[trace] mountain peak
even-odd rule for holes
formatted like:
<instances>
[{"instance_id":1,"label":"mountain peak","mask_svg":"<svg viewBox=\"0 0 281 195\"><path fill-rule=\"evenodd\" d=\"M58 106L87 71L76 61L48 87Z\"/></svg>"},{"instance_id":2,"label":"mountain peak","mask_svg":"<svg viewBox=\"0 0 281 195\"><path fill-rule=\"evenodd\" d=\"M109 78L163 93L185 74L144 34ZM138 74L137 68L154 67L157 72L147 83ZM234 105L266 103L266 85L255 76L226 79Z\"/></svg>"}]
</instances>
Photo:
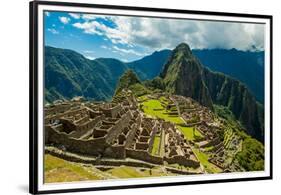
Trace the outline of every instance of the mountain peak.
<instances>
[{"instance_id":1,"label":"mountain peak","mask_svg":"<svg viewBox=\"0 0 281 195\"><path fill-rule=\"evenodd\" d=\"M184 52L184 54L191 55L192 53L192 52L188 44L184 43L180 43L174 50L174 52Z\"/></svg>"},{"instance_id":2,"label":"mountain peak","mask_svg":"<svg viewBox=\"0 0 281 195\"><path fill-rule=\"evenodd\" d=\"M185 43L181 43L174 49L172 54L165 66L160 76L162 77L166 86L166 89L169 93L183 95L195 99L205 106L212 108L212 101L203 79L202 72L203 68L200 63L197 59L192 53L189 46Z\"/></svg>"},{"instance_id":3,"label":"mountain peak","mask_svg":"<svg viewBox=\"0 0 281 195\"><path fill-rule=\"evenodd\" d=\"M119 93L122 89L126 89L130 87L130 86L135 84L140 83L140 81L137 76L133 71L133 70L130 69L128 70L120 77L119 82L117 86L115 94Z\"/></svg>"},{"instance_id":4,"label":"mountain peak","mask_svg":"<svg viewBox=\"0 0 281 195\"><path fill-rule=\"evenodd\" d=\"M113 96L118 96L119 93L124 89L130 90L135 96L140 96L148 93L148 91L146 87L142 84L135 73L130 69L129 69L120 77L119 82L117 86L115 91L115 95Z\"/></svg>"},{"instance_id":5,"label":"mountain peak","mask_svg":"<svg viewBox=\"0 0 281 195\"><path fill-rule=\"evenodd\" d=\"M201 68L200 62L194 57L192 52L188 44L184 43L180 43L172 52L172 53L167 63L166 63L162 72L160 75L162 78L166 77L167 73L169 73L173 70L174 73L178 73L183 66L186 66L186 69L189 65L191 68L196 66L196 68L198 71L199 72Z\"/></svg>"},{"instance_id":6,"label":"mountain peak","mask_svg":"<svg viewBox=\"0 0 281 195\"><path fill-rule=\"evenodd\" d=\"M177 45L175 49L179 48L177 49L181 48L184 49L191 50L188 44L183 42L184 43L179 43L181 44Z\"/></svg>"}]
</instances>

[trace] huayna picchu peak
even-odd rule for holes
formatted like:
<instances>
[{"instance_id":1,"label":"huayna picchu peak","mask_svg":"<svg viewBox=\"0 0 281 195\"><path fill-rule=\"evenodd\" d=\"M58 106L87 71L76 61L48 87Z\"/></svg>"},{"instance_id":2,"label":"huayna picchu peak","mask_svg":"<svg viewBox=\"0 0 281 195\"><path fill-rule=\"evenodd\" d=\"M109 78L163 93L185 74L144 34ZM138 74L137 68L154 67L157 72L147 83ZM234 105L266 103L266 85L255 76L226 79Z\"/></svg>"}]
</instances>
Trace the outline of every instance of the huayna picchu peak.
<instances>
[{"instance_id":1,"label":"huayna picchu peak","mask_svg":"<svg viewBox=\"0 0 281 195\"><path fill-rule=\"evenodd\" d=\"M164 67L164 69L161 76L164 80L166 87L166 92L173 93L186 96L195 99L205 106L212 108L212 101L202 75L202 71L203 69L200 63L197 59L192 53L189 46L184 43L179 44L173 51L167 63Z\"/></svg>"},{"instance_id":2,"label":"huayna picchu peak","mask_svg":"<svg viewBox=\"0 0 281 195\"><path fill-rule=\"evenodd\" d=\"M192 52L188 44L184 43L182 43L177 46L176 47L174 50L176 52L180 52L180 51L184 53L186 55L192 55Z\"/></svg>"}]
</instances>

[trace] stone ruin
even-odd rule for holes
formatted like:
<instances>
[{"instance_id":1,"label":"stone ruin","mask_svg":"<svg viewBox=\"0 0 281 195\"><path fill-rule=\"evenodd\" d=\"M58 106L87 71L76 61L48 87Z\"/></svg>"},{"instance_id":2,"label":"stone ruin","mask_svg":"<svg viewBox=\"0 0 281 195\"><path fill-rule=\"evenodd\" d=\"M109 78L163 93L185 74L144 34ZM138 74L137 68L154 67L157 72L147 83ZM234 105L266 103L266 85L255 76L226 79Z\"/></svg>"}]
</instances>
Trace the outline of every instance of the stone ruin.
<instances>
[{"instance_id":1,"label":"stone ruin","mask_svg":"<svg viewBox=\"0 0 281 195\"><path fill-rule=\"evenodd\" d=\"M183 134L171 123L158 119L146 118L138 109L138 104L136 99L130 91L123 91L115 97L112 102L105 103L99 102L87 102L80 98L76 98L70 101L59 101L54 104L49 105L45 107L44 112L45 129L44 133L45 137L45 144L57 147L63 150L83 155L95 156L99 158L122 159L130 158L155 164L162 165L166 162L170 164L176 163L184 166L196 168L200 167L200 163L192 151L189 144L184 138ZM160 143L163 151L158 155L153 155L152 150L156 134L160 139Z\"/></svg>"},{"instance_id":2,"label":"stone ruin","mask_svg":"<svg viewBox=\"0 0 281 195\"><path fill-rule=\"evenodd\" d=\"M208 160L212 163L224 170L228 170L228 165L224 162L227 157L227 153L228 147L227 149L225 142L224 144L224 139L220 138L219 134L223 134L221 133L226 130L222 128L223 120L215 117L211 110L206 107L202 106L190 98L176 95L173 95L169 97L173 102L176 106L178 111L178 115L182 117L186 123L186 126L193 126L202 134L204 138L196 141L196 145L203 150L208 147L213 147L209 152L211 156ZM239 146L240 140L234 139L231 140L232 146L236 147L236 150ZM192 120L196 117L196 121Z\"/></svg>"}]
</instances>

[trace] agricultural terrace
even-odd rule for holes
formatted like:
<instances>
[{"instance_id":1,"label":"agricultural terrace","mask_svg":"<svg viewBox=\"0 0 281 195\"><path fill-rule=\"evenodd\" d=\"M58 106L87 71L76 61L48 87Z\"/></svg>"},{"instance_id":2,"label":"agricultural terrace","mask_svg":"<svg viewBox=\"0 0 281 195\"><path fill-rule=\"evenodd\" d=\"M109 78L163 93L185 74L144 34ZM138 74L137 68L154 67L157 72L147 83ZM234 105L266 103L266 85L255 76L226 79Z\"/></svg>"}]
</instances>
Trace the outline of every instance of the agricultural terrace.
<instances>
[{"instance_id":1,"label":"agricultural terrace","mask_svg":"<svg viewBox=\"0 0 281 195\"><path fill-rule=\"evenodd\" d=\"M152 117L160 118L170 122L174 123L177 127L184 135L187 140L196 141L196 138L201 138L203 137L201 133L194 127L184 127L185 123L182 118L177 115L179 114L174 114L174 110L168 110L162 106L161 102L168 101L165 97L161 97L158 101L158 99L148 99L145 95L141 97L142 102L140 107L141 107L144 113Z\"/></svg>"}]
</instances>

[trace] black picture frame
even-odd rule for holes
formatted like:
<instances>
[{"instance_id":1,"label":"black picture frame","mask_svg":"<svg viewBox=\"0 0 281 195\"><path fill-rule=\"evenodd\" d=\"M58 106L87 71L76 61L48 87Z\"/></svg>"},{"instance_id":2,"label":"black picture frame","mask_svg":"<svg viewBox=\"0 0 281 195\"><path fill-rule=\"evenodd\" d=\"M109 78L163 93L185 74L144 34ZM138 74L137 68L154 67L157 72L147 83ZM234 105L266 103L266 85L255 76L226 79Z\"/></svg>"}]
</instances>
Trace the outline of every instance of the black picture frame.
<instances>
[{"instance_id":1,"label":"black picture frame","mask_svg":"<svg viewBox=\"0 0 281 195\"><path fill-rule=\"evenodd\" d=\"M29 38L29 46L30 44L29 53L30 53L29 60L30 61L29 68L29 146L29 192L33 194L59 193L70 192L81 192L86 191L107 190L124 189L133 188L156 187L198 184L232 182L250 181L259 180L268 180L273 178L273 139L272 110L273 101L272 97L273 65L272 66L273 60L273 32L272 34L273 17L270 15L244 14L240 13L227 13L223 12L201 11L187 10L154 8L146 7L138 7L120 6L80 3L59 2L39 1L32 1L29 5L29 31L30 29ZM62 6L92 8L98 8L139 11L175 13L192 14L197 15L197 14L215 16L228 16L232 17L255 18L267 19L270 23L270 38L269 42L270 46L270 54L269 58L270 64L270 95L270 121L269 123L271 131L270 136L270 142L269 146L270 150L270 171L269 169L270 175L262 177L242 178L224 179L183 182L161 183L157 183L133 185L118 186L82 188L50 190L43 191L38 189L38 128L37 130L38 122L38 49L38 5Z\"/></svg>"}]
</instances>

